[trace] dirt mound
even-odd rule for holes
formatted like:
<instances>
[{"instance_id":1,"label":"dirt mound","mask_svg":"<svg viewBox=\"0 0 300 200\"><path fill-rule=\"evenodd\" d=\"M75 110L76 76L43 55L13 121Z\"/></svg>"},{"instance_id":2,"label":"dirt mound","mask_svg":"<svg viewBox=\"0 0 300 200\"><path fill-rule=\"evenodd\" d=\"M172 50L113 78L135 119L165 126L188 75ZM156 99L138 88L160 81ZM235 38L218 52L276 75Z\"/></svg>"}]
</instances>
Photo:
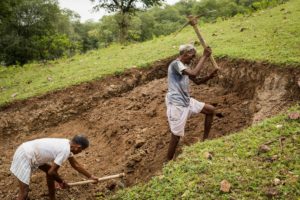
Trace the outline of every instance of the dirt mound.
<instances>
[{"instance_id":1,"label":"dirt mound","mask_svg":"<svg viewBox=\"0 0 300 200\"><path fill-rule=\"evenodd\" d=\"M12 156L18 145L27 140L44 137L61 137L70 138L77 133L83 133L88 136L91 141L91 147L85 152L77 156L78 160L99 177L122 172L127 174L125 180L108 181L102 184L77 187L58 192L58 199L93 199L97 196L105 195L125 185L129 186L149 180L153 175L159 174L165 160L170 134L167 123L164 99L167 88L165 75L167 66L171 59L158 62L150 69L131 69L123 74L69 88L26 101L18 102L2 108L0 120L0 133L3 138L1 142L0 175L0 199L13 199L17 192L17 183L9 171ZM215 118L209 139L219 137L234 132L250 125L256 121L285 109L286 107L299 100L299 90L293 82L300 73L298 69L277 69L265 64L224 60L220 62L224 70L223 78L214 80L207 85L191 86L192 97L214 105L224 117ZM190 145L199 140L203 133L203 115L191 117L186 128L186 135L180 144L179 154L183 145ZM30 194L32 199L47 199L46 195L47 191L44 173L38 172L33 174ZM84 178L72 169L69 165L65 163L60 172L67 181L78 181Z\"/></svg>"}]
</instances>

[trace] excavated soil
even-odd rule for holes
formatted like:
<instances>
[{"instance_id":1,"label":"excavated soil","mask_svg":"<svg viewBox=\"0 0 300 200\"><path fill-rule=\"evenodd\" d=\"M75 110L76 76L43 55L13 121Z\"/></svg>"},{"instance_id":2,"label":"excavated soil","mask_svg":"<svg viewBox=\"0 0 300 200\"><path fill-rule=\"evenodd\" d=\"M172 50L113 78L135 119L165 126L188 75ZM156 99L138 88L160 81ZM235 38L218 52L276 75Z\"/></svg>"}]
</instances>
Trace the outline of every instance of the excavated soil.
<instances>
[{"instance_id":1,"label":"excavated soil","mask_svg":"<svg viewBox=\"0 0 300 200\"><path fill-rule=\"evenodd\" d=\"M56 137L71 138L74 134L83 133L88 136L91 142L90 148L76 157L89 171L100 177L122 172L126 172L126 177L122 180L107 181L102 184L73 187L68 190L61 190L57 192L58 199L94 199L98 196L107 195L124 186L128 187L138 183L148 181L152 176L160 174L165 158L170 135L166 117L166 109L164 99L167 90L166 79L167 65L174 57L154 63L149 69L131 69L120 75L111 76L103 79L75 86L24 101L15 102L0 109L0 132L1 136L0 151L0 199L14 199L18 191L16 181L9 171L12 156L18 145L25 141L43 137ZM194 98L214 105L222 116L214 118L210 139L217 138L237 131L249 126L254 123L284 110L289 106L299 101L300 93L296 80L300 73L299 69L289 67L281 68L265 63L258 63L223 59L218 62L223 69L221 75L205 85L191 85L191 93ZM180 154L182 147L198 142L203 133L203 115L197 115L189 119L186 129L186 135L180 143L177 154ZM31 199L47 199L47 190L45 176L41 171L36 171L31 178L30 193ZM70 167L67 163L60 169L60 173L67 181L73 182L85 179Z\"/></svg>"}]
</instances>

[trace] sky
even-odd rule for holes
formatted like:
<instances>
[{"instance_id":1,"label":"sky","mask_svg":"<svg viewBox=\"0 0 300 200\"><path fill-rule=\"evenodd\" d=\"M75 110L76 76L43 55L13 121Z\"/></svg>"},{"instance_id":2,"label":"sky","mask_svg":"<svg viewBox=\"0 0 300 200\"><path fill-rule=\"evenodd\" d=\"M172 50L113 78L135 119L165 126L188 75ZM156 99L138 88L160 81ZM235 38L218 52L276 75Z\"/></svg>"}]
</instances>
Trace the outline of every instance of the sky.
<instances>
[{"instance_id":1,"label":"sky","mask_svg":"<svg viewBox=\"0 0 300 200\"><path fill-rule=\"evenodd\" d=\"M59 4L61 8L67 8L74 11L80 15L81 17L81 22L85 22L87 20L91 19L95 21L98 21L103 15L108 14L103 10L101 10L97 12L93 12L92 9L95 4L94 4L89 0L59 0ZM170 4L174 4L180 0L166 0L166 3Z\"/></svg>"}]
</instances>

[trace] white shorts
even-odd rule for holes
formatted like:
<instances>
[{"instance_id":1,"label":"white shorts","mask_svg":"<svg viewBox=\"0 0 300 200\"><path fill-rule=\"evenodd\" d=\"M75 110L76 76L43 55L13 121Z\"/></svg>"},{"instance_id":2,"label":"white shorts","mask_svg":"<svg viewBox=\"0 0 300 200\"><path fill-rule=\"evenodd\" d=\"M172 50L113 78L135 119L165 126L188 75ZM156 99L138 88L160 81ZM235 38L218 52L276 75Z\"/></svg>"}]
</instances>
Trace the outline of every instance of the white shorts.
<instances>
[{"instance_id":1,"label":"white shorts","mask_svg":"<svg viewBox=\"0 0 300 200\"><path fill-rule=\"evenodd\" d=\"M201 102L198 101L192 98L190 98L190 102L189 106L186 107L182 106L178 106L170 104L171 103L166 103L167 105L167 113L169 125L172 133L177 136L184 136L184 131L187 120L192 114L196 114L201 112L205 105L205 103Z\"/></svg>"},{"instance_id":2,"label":"white shorts","mask_svg":"<svg viewBox=\"0 0 300 200\"><path fill-rule=\"evenodd\" d=\"M32 169L30 162L30 160L28 159L22 146L19 146L16 151L13 158L12 164L10 170L20 181L28 185L29 186Z\"/></svg>"}]
</instances>

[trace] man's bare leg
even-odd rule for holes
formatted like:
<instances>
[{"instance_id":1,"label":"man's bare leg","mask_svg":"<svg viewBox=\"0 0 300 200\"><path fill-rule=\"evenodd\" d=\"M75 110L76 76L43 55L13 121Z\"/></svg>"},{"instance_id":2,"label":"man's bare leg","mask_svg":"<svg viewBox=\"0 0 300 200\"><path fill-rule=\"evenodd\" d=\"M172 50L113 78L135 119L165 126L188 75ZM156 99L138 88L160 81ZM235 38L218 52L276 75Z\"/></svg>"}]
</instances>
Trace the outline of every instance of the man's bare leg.
<instances>
[{"instance_id":1,"label":"man's bare leg","mask_svg":"<svg viewBox=\"0 0 300 200\"><path fill-rule=\"evenodd\" d=\"M180 139L180 136L173 135L171 132L171 140L170 140L168 152L167 157L168 161L173 159L176 149L177 146Z\"/></svg>"},{"instance_id":2,"label":"man's bare leg","mask_svg":"<svg viewBox=\"0 0 300 200\"><path fill-rule=\"evenodd\" d=\"M18 200L26 200L30 199L28 197L29 189L29 185L26 184L19 180L18 179L19 185L19 187Z\"/></svg>"},{"instance_id":3,"label":"man's bare leg","mask_svg":"<svg viewBox=\"0 0 300 200\"><path fill-rule=\"evenodd\" d=\"M204 107L201 112L201 113L205 114L205 115L204 132L202 141L203 141L208 138L210 130L212 125L213 119L215 108L214 106L207 104L206 103Z\"/></svg>"},{"instance_id":4,"label":"man's bare leg","mask_svg":"<svg viewBox=\"0 0 300 200\"><path fill-rule=\"evenodd\" d=\"M55 181L53 177L49 175L48 176L48 171L51 167L50 165L46 164L43 165L38 168L40 169L46 173L47 184L49 193L49 196L50 200L54 200L56 199L55 196Z\"/></svg>"}]
</instances>

